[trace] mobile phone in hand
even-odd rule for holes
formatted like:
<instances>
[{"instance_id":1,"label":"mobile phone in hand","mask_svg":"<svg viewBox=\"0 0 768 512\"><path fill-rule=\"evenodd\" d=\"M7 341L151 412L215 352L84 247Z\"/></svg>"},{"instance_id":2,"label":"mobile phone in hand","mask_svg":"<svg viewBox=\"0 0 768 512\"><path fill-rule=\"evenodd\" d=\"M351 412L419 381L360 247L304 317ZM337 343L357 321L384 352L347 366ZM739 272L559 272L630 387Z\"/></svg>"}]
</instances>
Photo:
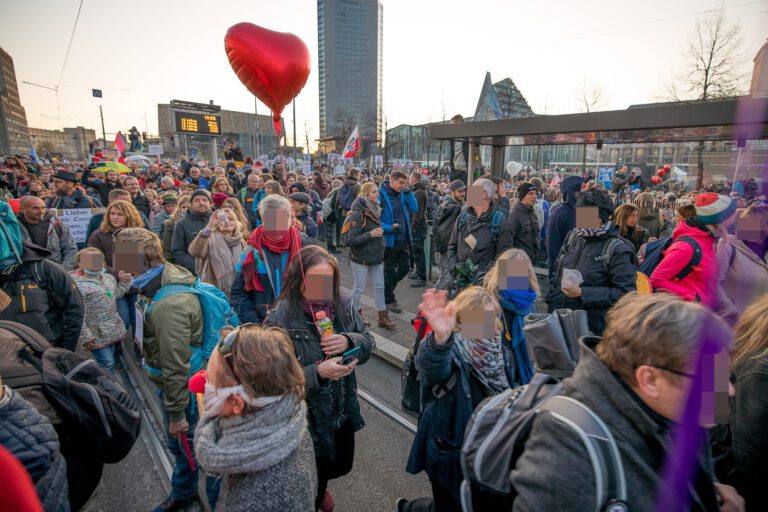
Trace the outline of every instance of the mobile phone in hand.
<instances>
[{"instance_id":1,"label":"mobile phone in hand","mask_svg":"<svg viewBox=\"0 0 768 512\"><path fill-rule=\"evenodd\" d=\"M342 354L342 359L339 364L344 365L349 365L353 361L357 359L358 354L360 350L359 345L347 351Z\"/></svg>"}]
</instances>

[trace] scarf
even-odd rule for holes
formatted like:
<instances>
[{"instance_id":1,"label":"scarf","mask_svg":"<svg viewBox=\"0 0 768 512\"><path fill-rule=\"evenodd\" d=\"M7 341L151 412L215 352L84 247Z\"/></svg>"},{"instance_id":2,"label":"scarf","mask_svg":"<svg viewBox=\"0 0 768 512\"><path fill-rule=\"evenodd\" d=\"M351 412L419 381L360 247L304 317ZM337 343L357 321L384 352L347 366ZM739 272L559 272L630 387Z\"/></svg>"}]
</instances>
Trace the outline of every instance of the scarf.
<instances>
[{"instance_id":1,"label":"scarf","mask_svg":"<svg viewBox=\"0 0 768 512\"><path fill-rule=\"evenodd\" d=\"M164 269L164 264L159 265L159 266L148 269L146 271L132 279L130 285L133 289L134 288L140 289L145 287L149 282L160 274L161 274Z\"/></svg>"},{"instance_id":2,"label":"scarf","mask_svg":"<svg viewBox=\"0 0 768 512\"><path fill-rule=\"evenodd\" d=\"M213 416L203 416L195 433L195 450L201 464L207 471L217 475L229 475L264 471L283 461L297 450L302 437L306 431L306 406L304 401L297 401L293 394L285 395L278 401L258 409L248 409L241 415L229 417Z\"/></svg>"},{"instance_id":3,"label":"scarf","mask_svg":"<svg viewBox=\"0 0 768 512\"><path fill-rule=\"evenodd\" d=\"M365 206L366 210L372 214L379 221L381 214L381 206L376 204L368 199L360 197L361 203Z\"/></svg>"},{"instance_id":4,"label":"scarf","mask_svg":"<svg viewBox=\"0 0 768 512\"><path fill-rule=\"evenodd\" d=\"M610 220L598 228L574 228L575 233L573 234L576 236L581 236L587 238L594 238L607 236L613 232L616 226Z\"/></svg>"},{"instance_id":5,"label":"scarf","mask_svg":"<svg viewBox=\"0 0 768 512\"><path fill-rule=\"evenodd\" d=\"M493 395L509 388L509 383L506 375L500 335L496 335L493 339L468 339L455 332L454 336L455 344L463 361L470 364L475 375Z\"/></svg>"},{"instance_id":6,"label":"scarf","mask_svg":"<svg viewBox=\"0 0 768 512\"><path fill-rule=\"evenodd\" d=\"M515 384L526 384L533 378L534 368L531 361L523 329L525 316L531 313L533 303L536 298L536 292L529 288L528 290L499 290L500 303L502 307L502 318L504 326L503 342L507 343L514 357L516 370L515 379Z\"/></svg>"},{"instance_id":7,"label":"scarf","mask_svg":"<svg viewBox=\"0 0 768 512\"><path fill-rule=\"evenodd\" d=\"M246 291L264 292L264 288L259 278L258 269L259 262L265 261L263 247L276 254L282 254L288 251L287 267L291 261L299 252L301 248L300 232L296 225L290 225L287 235L279 236L266 232L263 226L257 227L251 234L248 244L253 250L248 251L239 266L244 278Z\"/></svg>"},{"instance_id":8,"label":"scarf","mask_svg":"<svg viewBox=\"0 0 768 512\"><path fill-rule=\"evenodd\" d=\"M234 280L236 263L240 260L243 248L242 241L242 235L240 231L236 231L233 235L225 235L215 229L211 233L208 243L208 254L210 266L216 278L218 288L229 294Z\"/></svg>"}]
</instances>

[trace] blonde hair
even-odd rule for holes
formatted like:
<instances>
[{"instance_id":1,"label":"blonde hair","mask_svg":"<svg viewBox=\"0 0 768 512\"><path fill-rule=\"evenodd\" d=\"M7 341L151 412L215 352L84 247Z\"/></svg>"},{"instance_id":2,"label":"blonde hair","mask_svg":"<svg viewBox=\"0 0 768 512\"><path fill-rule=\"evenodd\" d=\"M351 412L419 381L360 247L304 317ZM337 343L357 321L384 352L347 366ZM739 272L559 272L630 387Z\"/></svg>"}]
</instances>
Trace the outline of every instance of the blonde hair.
<instances>
[{"instance_id":1,"label":"blonde hair","mask_svg":"<svg viewBox=\"0 0 768 512\"><path fill-rule=\"evenodd\" d=\"M747 308L735 327L735 341L731 364L732 368L751 359L757 359L768 356L768 294L763 294Z\"/></svg>"},{"instance_id":2,"label":"blonde hair","mask_svg":"<svg viewBox=\"0 0 768 512\"><path fill-rule=\"evenodd\" d=\"M217 188L221 183L225 184L226 188L225 192L230 195L234 193L230 183L228 179L224 177L218 177L214 182L211 188L211 194L216 193L221 191Z\"/></svg>"},{"instance_id":3,"label":"blonde hair","mask_svg":"<svg viewBox=\"0 0 768 512\"><path fill-rule=\"evenodd\" d=\"M114 236L115 240L130 242L137 242L143 245L144 251L144 264L145 268L153 268L165 263L165 259L163 255L162 243L156 234L146 229L142 228L131 227L131 228L122 229L117 231Z\"/></svg>"},{"instance_id":4,"label":"blonde hair","mask_svg":"<svg viewBox=\"0 0 768 512\"><path fill-rule=\"evenodd\" d=\"M109 204L104 215L100 228L102 232L109 233L113 232L117 229L111 223L110 218L110 214L113 209L119 210L126 218L126 224L124 228L141 227L145 226L138 211L132 203L124 200L118 200Z\"/></svg>"},{"instance_id":5,"label":"blonde hair","mask_svg":"<svg viewBox=\"0 0 768 512\"><path fill-rule=\"evenodd\" d=\"M223 205L226 208L231 210L241 225L241 230L243 233L244 239L248 240L252 228L248 220L240 203L237 199L231 197L224 200Z\"/></svg>"},{"instance_id":6,"label":"blonde hair","mask_svg":"<svg viewBox=\"0 0 768 512\"><path fill-rule=\"evenodd\" d=\"M179 195L178 198L178 205L176 209L172 215L171 218L174 223L178 221L181 217L182 213L182 209L185 205L188 210L191 200L189 195Z\"/></svg>"},{"instance_id":7,"label":"blonde hair","mask_svg":"<svg viewBox=\"0 0 768 512\"><path fill-rule=\"evenodd\" d=\"M683 301L679 296L665 292L648 295L639 295L634 291L623 296L607 313L606 325L601 342L597 345L597 354L601 361L630 385L636 384L634 372L641 364L683 371L690 366L700 345L703 332L717 341L727 350L733 338L728 326L706 308L696 303ZM677 375L669 374L669 380L675 382Z\"/></svg>"},{"instance_id":8,"label":"blonde hair","mask_svg":"<svg viewBox=\"0 0 768 512\"><path fill-rule=\"evenodd\" d=\"M235 232L240 232L244 236L244 232L242 224L233 210L229 208L224 207L217 210L212 214L216 216L218 211L224 212L228 214L228 218L234 223L235 227ZM218 225L213 229L220 232L219 225Z\"/></svg>"},{"instance_id":9,"label":"blonde hair","mask_svg":"<svg viewBox=\"0 0 768 512\"><path fill-rule=\"evenodd\" d=\"M501 326L498 317L501 312L501 308L495 296L482 287L473 285L464 289L454 298L452 302L456 318L456 331L460 329L462 314L470 311L477 310L478 306L483 310L492 310L496 319L496 328L500 329Z\"/></svg>"},{"instance_id":10,"label":"blonde hair","mask_svg":"<svg viewBox=\"0 0 768 512\"><path fill-rule=\"evenodd\" d=\"M500 255L492 267L486 274L483 281L483 288L495 297L499 298L499 290L498 286L501 262L508 260L523 260L527 263L528 269L528 279L530 288L534 290L538 298L541 294L541 292L536 274L533 266L526 252L520 249L513 248L506 251Z\"/></svg>"},{"instance_id":11,"label":"blonde hair","mask_svg":"<svg viewBox=\"0 0 768 512\"><path fill-rule=\"evenodd\" d=\"M376 189L377 187L376 183L370 182L365 182L361 187L360 189L359 196L364 198L369 194L372 189Z\"/></svg>"},{"instance_id":12,"label":"blonde hair","mask_svg":"<svg viewBox=\"0 0 768 512\"><path fill-rule=\"evenodd\" d=\"M305 381L303 370L295 354L295 350L290 338L283 329L275 326L263 327L259 325L249 324L240 327L230 355L232 365L220 364L217 375L225 387L241 384L250 396L256 398L268 396L282 396L292 392L298 402L303 398Z\"/></svg>"}]
</instances>

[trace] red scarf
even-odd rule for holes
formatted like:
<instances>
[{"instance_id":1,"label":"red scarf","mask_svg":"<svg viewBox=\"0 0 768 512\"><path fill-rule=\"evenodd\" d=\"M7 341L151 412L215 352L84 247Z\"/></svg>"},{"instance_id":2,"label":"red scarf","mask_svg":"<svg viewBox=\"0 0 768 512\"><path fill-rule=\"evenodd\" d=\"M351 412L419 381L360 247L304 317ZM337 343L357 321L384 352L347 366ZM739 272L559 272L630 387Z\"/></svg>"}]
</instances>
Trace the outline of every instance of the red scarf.
<instances>
[{"instance_id":1,"label":"red scarf","mask_svg":"<svg viewBox=\"0 0 768 512\"><path fill-rule=\"evenodd\" d=\"M258 271L258 267L255 256L258 251L260 261L265 261L263 250L265 248L276 254L282 254L288 251L288 256L286 264L286 270L294 256L298 255L301 248L301 242L300 233L298 229L295 225L291 225L286 235L280 236L265 231L263 226L259 226L252 232L247 244L254 249L248 253L242 264L241 269L245 283L245 290L263 292L264 288L259 278Z\"/></svg>"}]
</instances>

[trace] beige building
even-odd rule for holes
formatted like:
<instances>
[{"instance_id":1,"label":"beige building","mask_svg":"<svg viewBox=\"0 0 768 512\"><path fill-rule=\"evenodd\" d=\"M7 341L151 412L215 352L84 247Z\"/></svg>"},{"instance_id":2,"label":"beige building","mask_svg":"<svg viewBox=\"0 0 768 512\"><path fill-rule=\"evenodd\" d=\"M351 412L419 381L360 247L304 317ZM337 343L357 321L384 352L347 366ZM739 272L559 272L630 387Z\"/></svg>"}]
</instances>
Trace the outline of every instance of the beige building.
<instances>
[{"instance_id":1,"label":"beige building","mask_svg":"<svg viewBox=\"0 0 768 512\"><path fill-rule=\"evenodd\" d=\"M10 55L0 48L0 156L12 154L29 154L29 137L25 109L21 106L13 61Z\"/></svg>"},{"instance_id":2,"label":"beige building","mask_svg":"<svg viewBox=\"0 0 768 512\"><path fill-rule=\"evenodd\" d=\"M43 158L46 152L52 155L60 153L65 160L82 160L88 158L89 148L89 143L94 145L98 139L94 130L80 126L72 128L63 128L63 130L50 130L35 128L29 128L29 138L34 147L38 157Z\"/></svg>"},{"instance_id":3,"label":"beige building","mask_svg":"<svg viewBox=\"0 0 768 512\"><path fill-rule=\"evenodd\" d=\"M750 88L750 95L754 97L768 97L768 40L761 48L754 59L753 73Z\"/></svg>"}]
</instances>

